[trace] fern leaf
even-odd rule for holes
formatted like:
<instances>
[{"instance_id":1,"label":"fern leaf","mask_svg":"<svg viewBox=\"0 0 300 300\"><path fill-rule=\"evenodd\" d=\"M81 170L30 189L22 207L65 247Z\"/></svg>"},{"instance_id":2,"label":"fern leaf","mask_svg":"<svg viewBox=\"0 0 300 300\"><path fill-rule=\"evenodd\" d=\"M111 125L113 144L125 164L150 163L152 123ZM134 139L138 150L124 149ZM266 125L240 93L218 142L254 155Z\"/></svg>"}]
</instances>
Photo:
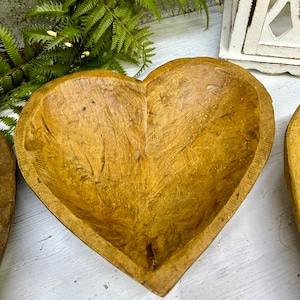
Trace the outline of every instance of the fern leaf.
<instances>
[{"instance_id":1,"label":"fern leaf","mask_svg":"<svg viewBox=\"0 0 300 300\"><path fill-rule=\"evenodd\" d=\"M177 0L177 2L179 6L179 7L181 10L181 11L185 12L186 11L185 2L188 0Z\"/></svg>"},{"instance_id":2,"label":"fern leaf","mask_svg":"<svg viewBox=\"0 0 300 300\"><path fill-rule=\"evenodd\" d=\"M95 8L95 7L99 2L99 0L86 0L79 4L78 8L77 8L72 16L73 21L74 20L83 15L86 14Z\"/></svg>"},{"instance_id":3,"label":"fern leaf","mask_svg":"<svg viewBox=\"0 0 300 300\"><path fill-rule=\"evenodd\" d=\"M82 65L77 67L78 68L73 69L73 72L88 70L101 69L109 69L109 67L107 67L111 64L112 58L111 52L107 54L102 56L85 63L85 64Z\"/></svg>"},{"instance_id":4,"label":"fern leaf","mask_svg":"<svg viewBox=\"0 0 300 300\"><path fill-rule=\"evenodd\" d=\"M147 9L155 16L157 20L161 20L162 16L160 11L155 0L135 0L135 3Z\"/></svg>"},{"instance_id":5,"label":"fern leaf","mask_svg":"<svg viewBox=\"0 0 300 300\"><path fill-rule=\"evenodd\" d=\"M28 80L29 76L29 73L31 69L31 64L29 63L26 64L21 67L21 69L24 74L25 79Z\"/></svg>"},{"instance_id":6,"label":"fern leaf","mask_svg":"<svg viewBox=\"0 0 300 300\"><path fill-rule=\"evenodd\" d=\"M145 12L139 12L135 13L130 19L130 23L129 21L127 25L129 31L135 30L134 29L137 25L141 18L143 17L144 13Z\"/></svg>"},{"instance_id":7,"label":"fern leaf","mask_svg":"<svg viewBox=\"0 0 300 300\"><path fill-rule=\"evenodd\" d=\"M126 54L129 52L130 46L133 50L133 54L136 46L136 43L133 42L132 39L128 38L129 39L125 39L124 44L124 53L126 53Z\"/></svg>"},{"instance_id":8,"label":"fern leaf","mask_svg":"<svg viewBox=\"0 0 300 300\"><path fill-rule=\"evenodd\" d=\"M27 69L27 74L29 81L33 81L38 76L44 76L48 77L48 75L44 72L43 71L47 66L47 68L52 65L53 65L53 61L50 57L46 58L43 57L43 54L41 54L33 60L31 64L31 66L28 71Z\"/></svg>"},{"instance_id":9,"label":"fern leaf","mask_svg":"<svg viewBox=\"0 0 300 300\"><path fill-rule=\"evenodd\" d=\"M5 124L3 125L7 128L1 128L1 130L0 130L4 135L11 145L13 145L13 140L14 130L17 122L17 118L10 116L0 116L0 123Z\"/></svg>"},{"instance_id":10,"label":"fern leaf","mask_svg":"<svg viewBox=\"0 0 300 300\"><path fill-rule=\"evenodd\" d=\"M0 121L2 122L9 127L11 126L15 126L16 124L16 118L9 116L0 116Z\"/></svg>"},{"instance_id":11,"label":"fern leaf","mask_svg":"<svg viewBox=\"0 0 300 300\"><path fill-rule=\"evenodd\" d=\"M7 61L1 56L0 57L0 76L4 74L5 74L10 71L11 68Z\"/></svg>"},{"instance_id":12,"label":"fern leaf","mask_svg":"<svg viewBox=\"0 0 300 300\"><path fill-rule=\"evenodd\" d=\"M71 9L69 8L77 4L78 2L78 0L64 0L63 4L63 8L64 10Z\"/></svg>"},{"instance_id":13,"label":"fern leaf","mask_svg":"<svg viewBox=\"0 0 300 300\"><path fill-rule=\"evenodd\" d=\"M115 71L119 73L124 74L126 73L123 67L118 61L114 59L114 61L113 59L110 65L110 68Z\"/></svg>"},{"instance_id":14,"label":"fern leaf","mask_svg":"<svg viewBox=\"0 0 300 300\"><path fill-rule=\"evenodd\" d=\"M100 22L100 21L105 14L106 12L106 8L104 5L100 4L98 4L91 14L89 14L85 20L84 25L85 26L84 31L85 35L96 23Z\"/></svg>"},{"instance_id":15,"label":"fern leaf","mask_svg":"<svg viewBox=\"0 0 300 300\"><path fill-rule=\"evenodd\" d=\"M13 112L14 113L18 115L20 115L23 108L23 106L19 105L10 105L10 108Z\"/></svg>"},{"instance_id":16,"label":"fern leaf","mask_svg":"<svg viewBox=\"0 0 300 300\"><path fill-rule=\"evenodd\" d=\"M150 49L150 46L154 45L154 42L153 42L149 40L147 42L146 40L143 44L143 47L147 54L148 57L153 56L155 55L154 50L155 52L155 47L151 47Z\"/></svg>"},{"instance_id":17,"label":"fern leaf","mask_svg":"<svg viewBox=\"0 0 300 300\"><path fill-rule=\"evenodd\" d=\"M60 77L68 73L69 73L70 67L70 66L71 65L67 64L53 63L55 64L46 65L41 68L40 67L40 71L36 66L35 71L39 71L40 72L38 73L46 76L50 79L48 80L55 78Z\"/></svg>"},{"instance_id":18,"label":"fern leaf","mask_svg":"<svg viewBox=\"0 0 300 300\"><path fill-rule=\"evenodd\" d=\"M132 36L126 34L129 32L123 27L125 26L120 25L120 22L113 21L113 30L114 34L112 38L112 44L111 48L112 50L116 48L117 46L117 51L120 52L124 44L126 38L127 40L127 44L128 42L132 43Z\"/></svg>"},{"instance_id":19,"label":"fern leaf","mask_svg":"<svg viewBox=\"0 0 300 300\"><path fill-rule=\"evenodd\" d=\"M206 17L206 29L208 29L210 20L209 15L209 9L207 4L205 0L201 0L200 2L202 3L202 9L204 9Z\"/></svg>"},{"instance_id":20,"label":"fern leaf","mask_svg":"<svg viewBox=\"0 0 300 300\"><path fill-rule=\"evenodd\" d=\"M149 38L152 34L149 29L149 27L145 27L137 29L134 32L135 39L140 43L141 43Z\"/></svg>"},{"instance_id":21,"label":"fern leaf","mask_svg":"<svg viewBox=\"0 0 300 300\"><path fill-rule=\"evenodd\" d=\"M34 50L34 47L29 43L28 39L24 38L23 38L24 42L24 56L27 61L31 60L34 56L38 54L38 50L35 48ZM24 37L24 33L23 36Z\"/></svg>"},{"instance_id":22,"label":"fern leaf","mask_svg":"<svg viewBox=\"0 0 300 300\"><path fill-rule=\"evenodd\" d=\"M131 51L131 55L134 55L134 52L137 51L136 55L137 55L138 59L140 57L141 53L142 52L151 44L153 44L153 42L148 43L148 39L152 34L149 30L148 26L144 28L142 28L135 31L135 42L130 45Z\"/></svg>"},{"instance_id":23,"label":"fern leaf","mask_svg":"<svg viewBox=\"0 0 300 300\"><path fill-rule=\"evenodd\" d=\"M12 76L8 75L3 77L0 79L0 86L4 94L5 93L6 93L14 88L13 81L13 80Z\"/></svg>"},{"instance_id":24,"label":"fern leaf","mask_svg":"<svg viewBox=\"0 0 300 300\"><path fill-rule=\"evenodd\" d=\"M14 71L13 70L12 75L13 83L14 87L20 86L22 83L24 79L24 74L22 70L20 69L18 69Z\"/></svg>"},{"instance_id":25,"label":"fern leaf","mask_svg":"<svg viewBox=\"0 0 300 300\"><path fill-rule=\"evenodd\" d=\"M1 106L5 104L10 105L13 103L17 103L23 101L27 101L32 94L34 92L46 82L32 81L31 81L25 83L18 87L13 89L4 95L0 100L0 104Z\"/></svg>"},{"instance_id":26,"label":"fern leaf","mask_svg":"<svg viewBox=\"0 0 300 300\"><path fill-rule=\"evenodd\" d=\"M114 21L114 18L111 12L110 11L106 11L106 13L96 30L94 31L93 32L88 41L87 45L91 48L92 44L96 43L100 37L101 37Z\"/></svg>"},{"instance_id":27,"label":"fern leaf","mask_svg":"<svg viewBox=\"0 0 300 300\"><path fill-rule=\"evenodd\" d=\"M82 36L82 29L74 22L66 22L68 23L63 23L58 26L57 26L56 30L59 36L59 37L63 37L65 40L66 41L79 42Z\"/></svg>"},{"instance_id":28,"label":"fern leaf","mask_svg":"<svg viewBox=\"0 0 300 300\"><path fill-rule=\"evenodd\" d=\"M18 66L24 63L24 61L19 52L19 50L17 40L15 36L10 29L5 27L0 23L0 39L5 48L6 51L9 56L10 59L14 65L14 66Z\"/></svg>"},{"instance_id":29,"label":"fern leaf","mask_svg":"<svg viewBox=\"0 0 300 300\"><path fill-rule=\"evenodd\" d=\"M28 12L25 17L26 18L38 17L43 18L49 19L49 20L58 22L69 18L69 10L63 7L63 4L61 3L49 0L47 1L37 5L34 9Z\"/></svg>"},{"instance_id":30,"label":"fern leaf","mask_svg":"<svg viewBox=\"0 0 300 300\"><path fill-rule=\"evenodd\" d=\"M66 41L65 37L59 36L57 36L57 37L51 40L45 47L45 51L51 51L60 46L63 46Z\"/></svg>"},{"instance_id":31,"label":"fern leaf","mask_svg":"<svg viewBox=\"0 0 300 300\"><path fill-rule=\"evenodd\" d=\"M126 24L129 22L131 22L132 10L133 10L132 6L128 6L125 2L123 5L116 6L113 10L115 17L119 22L122 20L122 23Z\"/></svg>"},{"instance_id":32,"label":"fern leaf","mask_svg":"<svg viewBox=\"0 0 300 300\"><path fill-rule=\"evenodd\" d=\"M116 54L114 55L116 59L126 62L131 64L138 65L138 61L133 57L127 54L120 52L116 52L118 53L114 53Z\"/></svg>"},{"instance_id":33,"label":"fern leaf","mask_svg":"<svg viewBox=\"0 0 300 300\"><path fill-rule=\"evenodd\" d=\"M143 45L142 50L140 51L141 53L136 54L139 59L140 55L142 56L142 64L140 68L134 77L139 77L141 74L152 62L149 58L155 55L153 52L156 49L153 47L149 47L153 45L153 42L149 41L146 41Z\"/></svg>"},{"instance_id":34,"label":"fern leaf","mask_svg":"<svg viewBox=\"0 0 300 300\"><path fill-rule=\"evenodd\" d=\"M48 33L47 35L47 30L43 27L35 25L30 28L24 28L22 31L23 37L24 35L24 40L31 44L44 44L53 40L53 36L52 38Z\"/></svg>"},{"instance_id":35,"label":"fern leaf","mask_svg":"<svg viewBox=\"0 0 300 300\"><path fill-rule=\"evenodd\" d=\"M44 60L52 60L53 62L68 63L72 64L76 56L76 54L73 49L69 48L65 49L58 49L55 51L53 51L45 52L39 55L39 59Z\"/></svg>"},{"instance_id":36,"label":"fern leaf","mask_svg":"<svg viewBox=\"0 0 300 300\"><path fill-rule=\"evenodd\" d=\"M91 49L90 56L92 58L98 57L104 55L102 54L111 50L111 46L112 40L111 41L112 32L111 28L108 28L108 29L98 40L93 46Z\"/></svg>"}]
</instances>

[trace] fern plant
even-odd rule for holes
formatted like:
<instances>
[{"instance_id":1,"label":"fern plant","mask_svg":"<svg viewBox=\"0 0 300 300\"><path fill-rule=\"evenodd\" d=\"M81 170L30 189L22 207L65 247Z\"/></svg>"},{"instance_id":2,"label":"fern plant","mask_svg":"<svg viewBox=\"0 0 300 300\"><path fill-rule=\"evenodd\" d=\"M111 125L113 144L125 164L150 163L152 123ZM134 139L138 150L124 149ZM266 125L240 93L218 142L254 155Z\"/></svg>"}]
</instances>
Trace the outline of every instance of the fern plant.
<instances>
[{"instance_id":1,"label":"fern plant","mask_svg":"<svg viewBox=\"0 0 300 300\"><path fill-rule=\"evenodd\" d=\"M37 89L50 80L77 71L92 69L109 69L126 74L121 62L128 62L139 66L138 77L151 63L151 58L154 54L155 49L151 40L151 33L148 27L139 26L139 22L146 12L152 13L156 19L161 19L161 8L172 8L176 5L184 12L190 12L192 5L196 11L205 11L208 27L208 7L205 0L133 0L129 1L119 0L41 0L37 6L27 13L26 18L35 21L35 25L27 26L22 29L23 47L19 46L16 38L10 29L0 23L0 40L5 48L5 52L0 52L0 120L7 126L1 130L12 143L13 141L13 133L19 115L24 104ZM52 26L41 25L47 22Z\"/></svg>"}]
</instances>

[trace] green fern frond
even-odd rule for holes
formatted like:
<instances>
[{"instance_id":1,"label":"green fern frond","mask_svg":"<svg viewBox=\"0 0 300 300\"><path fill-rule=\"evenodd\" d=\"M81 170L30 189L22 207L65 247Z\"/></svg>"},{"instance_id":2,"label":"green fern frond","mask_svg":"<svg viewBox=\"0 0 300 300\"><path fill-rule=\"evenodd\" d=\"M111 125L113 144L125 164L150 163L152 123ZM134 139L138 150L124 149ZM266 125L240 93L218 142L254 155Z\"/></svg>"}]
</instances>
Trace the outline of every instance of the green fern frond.
<instances>
[{"instance_id":1,"label":"green fern frond","mask_svg":"<svg viewBox=\"0 0 300 300\"><path fill-rule=\"evenodd\" d=\"M132 46L131 53L133 54L134 52L136 56L139 60L141 56L143 62L146 57L154 56L153 50L154 52L155 48L155 47L148 48L154 44L152 41L148 40L148 38L152 33L149 32L148 35L146 33L145 36L140 37L140 38L139 42L141 46L140 47L136 47L136 51Z\"/></svg>"},{"instance_id":2,"label":"green fern frond","mask_svg":"<svg viewBox=\"0 0 300 300\"><path fill-rule=\"evenodd\" d=\"M103 6L102 1L98 0L86 0L79 4L77 8L72 16L73 21L74 20L83 15L86 14L95 8L95 7L100 1Z\"/></svg>"},{"instance_id":3,"label":"green fern frond","mask_svg":"<svg viewBox=\"0 0 300 300\"><path fill-rule=\"evenodd\" d=\"M25 76L24 77L24 72L20 69L16 69L18 70L13 71L11 77L12 75L13 83L14 87L20 86L21 85L23 81Z\"/></svg>"},{"instance_id":4,"label":"green fern frond","mask_svg":"<svg viewBox=\"0 0 300 300\"><path fill-rule=\"evenodd\" d=\"M114 58L111 62L111 63L109 68L119 73L123 74L127 73L126 72L122 65L115 59Z\"/></svg>"},{"instance_id":5,"label":"green fern frond","mask_svg":"<svg viewBox=\"0 0 300 300\"><path fill-rule=\"evenodd\" d=\"M32 25L34 26L24 28L22 31L23 37L24 35L24 40L31 44L45 44L53 40L53 36L52 38L47 32L47 29L41 26L37 25Z\"/></svg>"},{"instance_id":6,"label":"green fern frond","mask_svg":"<svg viewBox=\"0 0 300 300\"><path fill-rule=\"evenodd\" d=\"M37 5L34 9L30 11L26 14L25 18L39 17L40 18L46 18L51 21L56 21L56 22L64 20L69 18L69 10L65 8L64 7L62 3L49 0L47 1Z\"/></svg>"},{"instance_id":7,"label":"green fern frond","mask_svg":"<svg viewBox=\"0 0 300 300\"><path fill-rule=\"evenodd\" d=\"M136 53L138 58L142 56L140 54L143 50L143 42L149 38L150 36L149 28L147 27L139 29L136 25L138 19L134 17L134 12L132 8L128 9L128 8L124 9L128 18L126 22L123 22L123 19L117 16L122 14L120 14L120 7L116 12L117 15L113 23L113 31L114 35L112 37L112 50L115 49L119 52L122 50L125 54L129 51L133 57ZM142 12L138 12L139 16L142 16Z\"/></svg>"},{"instance_id":8,"label":"green fern frond","mask_svg":"<svg viewBox=\"0 0 300 300\"><path fill-rule=\"evenodd\" d=\"M142 64L140 68L136 74L135 73L134 77L139 77L141 74L152 62L150 58L155 55L153 52L156 49L153 47L151 47L154 43L150 41L146 41L143 46L142 49L141 53L142 57Z\"/></svg>"},{"instance_id":9,"label":"green fern frond","mask_svg":"<svg viewBox=\"0 0 300 300\"><path fill-rule=\"evenodd\" d=\"M208 29L210 20L209 13L209 9L207 4L205 0L201 0L200 2L202 3L202 8L201 12L203 10L205 11L206 19L206 29Z\"/></svg>"},{"instance_id":10,"label":"green fern frond","mask_svg":"<svg viewBox=\"0 0 300 300\"><path fill-rule=\"evenodd\" d=\"M89 61L82 65L77 67L78 68L73 69L74 72L87 70L100 69L109 69L109 67L108 67L113 59L113 55L115 55L111 52L106 52L106 53L102 55L89 60Z\"/></svg>"},{"instance_id":11,"label":"green fern frond","mask_svg":"<svg viewBox=\"0 0 300 300\"><path fill-rule=\"evenodd\" d=\"M111 51L111 45L112 41L111 40L112 32L111 28L108 28L108 29L98 40L92 47L90 51L90 57L93 58L101 56L105 53Z\"/></svg>"},{"instance_id":12,"label":"green fern frond","mask_svg":"<svg viewBox=\"0 0 300 300\"><path fill-rule=\"evenodd\" d=\"M183 13L187 13L194 10L200 12L201 14L204 9L206 16L206 28L208 28L209 22L209 18L208 5L206 1L207 0L182 0L172 1L168 0L170 7L170 8L174 9L174 8L177 3L180 9Z\"/></svg>"},{"instance_id":13,"label":"green fern frond","mask_svg":"<svg viewBox=\"0 0 300 300\"><path fill-rule=\"evenodd\" d=\"M68 22L66 23L62 23L57 26L56 29L58 36L64 38L66 42L67 41L71 41L77 43L79 42L82 36L82 29L79 25L74 22Z\"/></svg>"},{"instance_id":14,"label":"green fern frond","mask_svg":"<svg viewBox=\"0 0 300 300\"><path fill-rule=\"evenodd\" d=\"M144 27L142 28L138 28L133 31L134 33L135 38L141 43L148 39L149 39L149 38L152 34L152 32L150 32L149 27Z\"/></svg>"},{"instance_id":15,"label":"green fern frond","mask_svg":"<svg viewBox=\"0 0 300 300\"><path fill-rule=\"evenodd\" d=\"M47 51L52 51L59 47L62 47L65 43L66 42L67 42L65 38L66 37L58 36L57 37L52 39L45 47L44 50Z\"/></svg>"},{"instance_id":16,"label":"green fern frond","mask_svg":"<svg viewBox=\"0 0 300 300\"><path fill-rule=\"evenodd\" d=\"M9 72L11 68L7 61L1 56L0 57L0 76L5 74Z\"/></svg>"},{"instance_id":17,"label":"green fern frond","mask_svg":"<svg viewBox=\"0 0 300 300\"><path fill-rule=\"evenodd\" d=\"M23 108L23 106L19 105L10 105L10 110L11 108L12 112L18 115L20 115L21 112Z\"/></svg>"},{"instance_id":18,"label":"green fern frond","mask_svg":"<svg viewBox=\"0 0 300 300\"><path fill-rule=\"evenodd\" d=\"M1 78L0 79L0 86L3 92L6 93L14 88L13 80L12 76L8 75L5 76Z\"/></svg>"},{"instance_id":19,"label":"green fern frond","mask_svg":"<svg viewBox=\"0 0 300 300\"><path fill-rule=\"evenodd\" d=\"M186 12L187 10L186 6L186 2L189 2L189 0L177 0L176 2L178 3L179 7L181 10L181 11Z\"/></svg>"},{"instance_id":20,"label":"green fern frond","mask_svg":"<svg viewBox=\"0 0 300 300\"><path fill-rule=\"evenodd\" d=\"M0 116L0 121L2 122L9 127L12 126L16 125L16 120L17 122L16 118L9 116Z\"/></svg>"},{"instance_id":21,"label":"green fern frond","mask_svg":"<svg viewBox=\"0 0 300 300\"><path fill-rule=\"evenodd\" d=\"M127 26L130 31L135 29L137 27L140 20L145 14L144 12L140 11L141 12L136 12L131 16L130 21L131 22L128 22Z\"/></svg>"},{"instance_id":22,"label":"green fern frond","mask_svg":"<svg viewBox=\"0 0 300 300\"><path fill-rule=\"evenodd\" d=\"M97 60L95 60L92 62L88 64L86 64L79 69L84 70L86 70L88 66L91 69L101 69L112 70L122 74L126 74L126 72L122 65L119 62L114 56L115 55L111 52L103 56Z\"/></svg>"},{"instance_id":23,"label":"green fern frond","mask_svg":"<svg viewBox=\"0 0 300 300\"><path fill-rule=\"evenodd\" d=\"M124 41L124 52L125 54L129 53L130 47L131 49L130 54L133 58L134 54L134 53L136 46L136 41L133 41L133 40L129 38ZM114 42L117 43L117 41Z\"/></svg>"},{"instance_id":24,"label":"green fern frond","mask_svg":"<svg viewBox=\"0 0 300 300\"><path fill-rule=\"evenodd\" d=\"M31 74L31 79L34 75L39 74L44 76L50 80L64 75L69 73L70 67L70 65L68 64L55 63L52 59L43 59L43 62L39 66L36 62ZM41 62L42 61L40 58L39 62Z\"/></svg>"},{"instance_id":25,"label":"green fern frond","mask_svg":"<svg viewBox=\"0 0 300 300\"><path fill-rule=\"evenodd\" d=\"M112 44L111 48L113 51L116 47L117 49L117 51L120 52L124 44L126 37L127 39L127 43L131 44L132 42L132 36L129 35L127 38L127 30L118 22L114 22L113 25L113 30L114 34L112 38Z\"/></svg>"},{"instance_id":26,"label":"green fern frond","mask_svg":"<svg viewBox=\"0 0 300 300\"><path fill-rule=\"evenodd\" d=\"M46 82L40 82L36 80L37 81L33 81L27 82L18 87L11 90L7 93L1 98L0 99L0 105L10 105L14 103L22 102L23 101L27 101L32 94L34 92Z\"/></svg>"},{"instance_id":27,"label":"green fern frond","mask_svg":"<svg viewBox=\"0 0 300 300\"><path fill-rule=\"evenodd\" d=\"M10 116L2 116L4 115L0 116L0 123L5 126L5 128L1 128L0 130L4 135L11 145L13 145L14 128L15 128L17 122L17 118Z\"/></svg>"},{"instance_id":28,"label":"green fern frond","mask_svg":"<svg viewBox=\"0 0 300 300\"><path fill-rule=\"evenodd\" d=\"M63 9L66 10L70 8L71 7L72 7L77 4L78 0L64 0L63 5Z\"/></svg>"},{"instance_id":29,"label":"green fern frond","mask_svg":"<svg viewBox=\"0 0 300 300\"><path fill-rule=\"evenodd\" d=\"M0 40L4 46L5 49L8 55L14 66L18 66L24 63L24 61L20 54L19 50L19 46L16 38L12 31L8 28L4 26L0 23Z\"/></svg>"},{"instance_id":30,"label":"green fern frond","mask_svg":"<svg viewBox=\"0 0 300 300\"><path fill-rule=\"evenodd\" d=\"M122 20L123 23L127 24L131 19L132 14L133 16L133 7L131 6L129 6L124 3L125 4L114 7L113 13L114 13L116 19L118 20Z\"/></svg>"},{"instance_id":31,"label":"green fern frond","mask_svg":"<svg viewBox=\"0 0 300 300\"><path fill-rule=\"evenodd\" d=\"M84 21L84 33L87 34L94 25L98 23L102 19L106 12L106 7L100 3L94 8L94 9L86 18Z\"/></svg>"},{"instance_id":32,"label":"green fern frond","mask_svg":"<svg viewBox=\"0 0 300 300\"><path fill-rule=\"evenodd\" d=\"M208 5L206 1L207 0L176 0L178 1L170 0L157 0L155 1L158 7L160 7L165 10L171 9L173 11L177 8L178 10L178 7L180 11L184 13L188 13L192 11L197 11L201 13L205 10L206 20L206 29L208 28L209 22L209 18ZM143 1L147 2L150 0L145 0ZM142 0L141 5L143 5Z\"/></svg>"},{"instance_id":33,"label":"green fern frond","mask_svg":"<svg viewBox=\"0 0 300 300\"><path fill-rule=\"evenodd\" d=\"M69 48L65 49L58 49L55 51L43 52L43 53L39 55L39 59L48 61L49 59L53 61L55 64L55 62L66 63L74 61L76 54L73 49Z\"/></svg>"},{"instance_id":34,"label":"green fern frond","mask_svg":"<svg viewBox=\"0 0 300 300\"><path fill-rule=\"evenodd\" d=\"M135 15L132 7L126 7L122 6L117 8L114 12L116 16L113 25L113 31L114 35L112 39L112 49L116 48L119 53L124 47L125 54L133 43L135 48L138 44L138 40L135 35L136 30L135 29L138 21L144 13L140 12Z\"/></svg>"},{"instance_id":35,"label":"green fern frond","mask_svg":"<svg viewBox=\"0 0 300 300\"><path fill-rule=\"evenodd\" d=\"M135 0L135 2L136 4L141 6L147 9L155 16L157 20L161 20L162 17L156 1L154 0Z\"/></svg>"},{"instance_id":36,"label":"green fern frond","mask_svg":"<svg viewBox=\"0 0 300 300\"><path fill-rule=\"evenodd\" d=\"M122 52L118 52L114 54L114 57L119 60L135 65L138 65L139 64L138 60L133 57L130 55L126 54Z\"/></svg>"},{"instance_id":37,"label":"green fern frond","mask_svg":"<svg viewBox=\"0 0 300 300\"><path fill-rule=\"evenodd\" d=\"M39 49L38 48L40 47L34 47L29 43L28 39L24 39L24 57L26 61L30 61L33 58L39 53Z\"/></svg>"},{"instance_id":38,"label":"green fern frond","mask_svg":"<svg viewBox=\"0 0 300 300\"><path fill-rule=\"evenodd\" d=\"M93 32L87 42L87 45L90 47L99 40L99 38L103 35L113 22L114 20L114 18L111 12L110 11L106 11L106 12L100 23L96 29Z\"/></svg>"}]
</instances>

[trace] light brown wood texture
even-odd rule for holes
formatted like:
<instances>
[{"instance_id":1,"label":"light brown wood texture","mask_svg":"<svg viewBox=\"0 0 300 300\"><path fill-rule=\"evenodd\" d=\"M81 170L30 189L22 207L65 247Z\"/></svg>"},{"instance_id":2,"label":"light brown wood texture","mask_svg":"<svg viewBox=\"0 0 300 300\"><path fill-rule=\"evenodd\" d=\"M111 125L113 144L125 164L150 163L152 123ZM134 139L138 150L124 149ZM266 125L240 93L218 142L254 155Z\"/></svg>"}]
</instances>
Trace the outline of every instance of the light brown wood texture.
<instances>
[{"instance_id":1,"label":"light brown wood texture","mask_svg":"<svg viewBox=\"0 0 300 300\"><path fill-rule=\"evenodd\" d=\"M3 256L9 233L10 229L11 221L14 209L16 188L16 163L14 154L10 145L3 134L0 131L0 263Z\"/></svg>"},{"instance_id":2,"label":"light brown wood texture","mask_svg":"<svg viewBox=\"0 0 300 300\"><path fill-rule=\"evenodd\" d=\"M285 141L284 157L285 167L285 177L288 188L291 198L293 206L294 216L299 233L300 233L300 106L299 106L292 117L289 124L286 132Z\"/></svg>"},{"instance_id":3,"label":"light brown wood texture","mask_svg":"<svg viewBox=\"0 0 300 300\"><path fill-rule=\"evenodd\" d=\"M172 61L155 70L145 80L141 81L108 71L90 71L69 75L48 83L33 95L23 110L16 129L15 140L16 152L20 168L26 180L36 194L56 217L89 246L119 268L152 291L162 296L167 294L190 266L208 246L235 212L254 184L268 158L274 137L274 121L272 101L266 90L249 72L231 63L211 58L191 58Z\"/></svg>"}]
</instances>

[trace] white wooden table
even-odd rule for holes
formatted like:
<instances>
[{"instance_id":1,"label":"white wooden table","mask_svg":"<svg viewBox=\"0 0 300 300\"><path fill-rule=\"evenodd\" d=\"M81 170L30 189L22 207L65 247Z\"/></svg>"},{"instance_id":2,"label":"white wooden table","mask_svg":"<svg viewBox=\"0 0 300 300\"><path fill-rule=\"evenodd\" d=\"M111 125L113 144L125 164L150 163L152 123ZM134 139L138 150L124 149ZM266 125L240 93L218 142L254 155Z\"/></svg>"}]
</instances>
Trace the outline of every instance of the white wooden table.
<instances>
[{"instance_id":1,"label":"white wooden table","mask_svg":"<svg viewBox=\"0 0 300 300\"><path fill-rule=\"evenodd\" d=\"M253 73L265 86L273 98L276 121L276 132L274 144L269 160L254 187L236 213L210 246L191 267L165 299L265 299L273 299L300 300L300 237L296 231L283 173L283 144L286 127L293 113L300 102L300 79L287 74L273 76L254 72ZM11 232L4 258L0 267L0 300L59 300L64 299L77 300L106 299L138 300L145 299L161 299L110 264L84 244L58 221L43 205L26 184L19 173L16 206ZM151 68L144 73L144 78L149 71L170 60L181 57L208 56L217 57L220 37L221 13L217 8L212 8L210 26L208 30L204 31L205 18L196 14L165 19L159 24L155 22L151 25L155 33L153 39L156 43L157 50ZM135 73L132 68L129 73Z\"/></svg>"}]
</instances>

